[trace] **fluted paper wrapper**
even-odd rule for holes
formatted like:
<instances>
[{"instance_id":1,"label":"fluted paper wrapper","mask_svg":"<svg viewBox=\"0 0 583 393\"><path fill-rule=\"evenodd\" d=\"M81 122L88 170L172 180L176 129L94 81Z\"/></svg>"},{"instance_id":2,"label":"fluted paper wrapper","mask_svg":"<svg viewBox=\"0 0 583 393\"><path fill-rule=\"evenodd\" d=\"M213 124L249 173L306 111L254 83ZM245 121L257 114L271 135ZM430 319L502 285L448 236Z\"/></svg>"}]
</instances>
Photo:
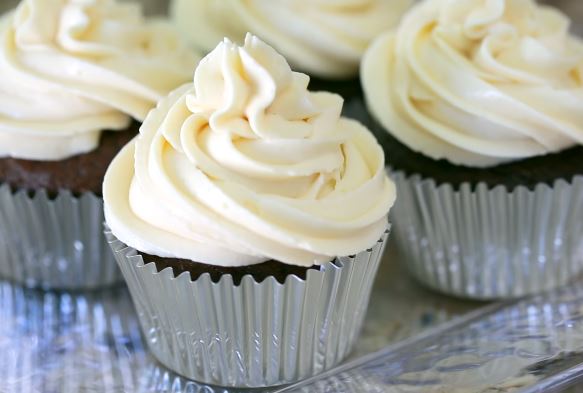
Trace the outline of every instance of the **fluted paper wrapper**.
<instances>
[{"instance_id":1,"label":"fluted paper wrapper","mask_svg":"<svg viewBox=\"0 0 583 393\"><path fill-rule=\"evenodd\" d=\"M552 185L540 184L531 190L525 187L518 187L511 191L502 186L489 189L485 184L478 184L473 190L469 184L463 184L457 191L449 184L437 185L434 181L415 176L408 177L400 171L391 174L397 185L398 199L392 211L394 224L393 231L402 258L416 278L430 287L449 294L477 299L510 298L538 292L564 285L583 271L583 176L577 176L570 182L559 180Z\"/></svg>"},{"instance_id":2,"label":"fluted paper wrapper","mask_svg":"<svg viewBox=\"0 0 583 393\"><path fill-rule=\"evenodd\" d=\"M13 192L8 185L1 185L0 190L0 276L26 286L65 290L88 289L111 285L122 281L123 279L103 234L103 204L101 198L89 193L76 197L68 191L60 191L55 199L51 199L44 190L36 191L33 197L24 190Z\"/></svg>"},{"instance_id":3,"label":"fluted paper wrapper","mask_svg":"<svg viewBox=\"0 0 583 393\"><path fill-rule=\"evenodd\" d=\"M258 284L251 276L245 276L240 285L235 286L230 275L223 276L218 283L213 283L208 273L193 281L187 272L175 277L170 267L158 273L154 263L146 264L135 249L128 247L106 231L107 236L127 283L137 310L144 336L151 351L160 362L172 370L191 379L209 384L233 387L257 387L287 384L316 374L334 366L346 357L358 336L365 315L374 278L381 258L388 233L371 249L350 257L343 257L322 266L320 270L310 270L305 280L289 275L283 285L271 277Z\"/></svg>"}]
</instances>

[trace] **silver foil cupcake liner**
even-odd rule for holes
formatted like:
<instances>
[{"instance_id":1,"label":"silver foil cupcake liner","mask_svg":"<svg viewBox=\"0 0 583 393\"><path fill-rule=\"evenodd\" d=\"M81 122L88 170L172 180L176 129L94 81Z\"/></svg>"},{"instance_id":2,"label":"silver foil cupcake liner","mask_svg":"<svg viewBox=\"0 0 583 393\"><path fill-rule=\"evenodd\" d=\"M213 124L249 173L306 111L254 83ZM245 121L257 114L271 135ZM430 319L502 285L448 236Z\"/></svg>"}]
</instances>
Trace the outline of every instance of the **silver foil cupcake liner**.
<instances>
[{"instance_id":1,"label":"silver foil cupcake liner","mask_svg":"<svg viewBox=\"0 0 583 393\"><path fill-rule=\"evenodd\" d=\"M501 185L490 189L482 182L473 189L467 182L457 190L448 184L438 185L432 180L415 175L408 177L402 172L393 172L392 176L397 185L398 199L392 211L394 224L393 230L401 258L419 281L439 291L458 296L477 299L509 298L535 293L563 285L583 272L583 176L575 176L571 182L559 179L551 186L541 183L531 190L520 186L511 191Z\"/></svg>"},{"instance_id":2,"label":"silver foil cupcake liner","mask_svg":"<svg viewBox=\"0 0 583 393\"><path fill-rule=\"evenodd\" d=\"M55 199L49 198L45 190L36 191L32 197L24 190L13 192L7 184L0 185L0 276L28 287L67 290L92 289L121 282L123 278L103 234L103 204L102 199L90 193L77 197L68 191L60 191Z\"/></svg>"},{"instance_id":3,"label":"silver foil cupcake liner","mask_svg":"<svg viewBox=\"0 0 583 393\"><path fill-rule=\"evenodd\" d=\"M321 266L320 270L309 270L305 280L289 275L283 285L270 276L259 284L250 276L245 276L240 284L235 287L231 275L225 275L215 284L207 273L193 282L187 272L175 277L170 267L158 272L154 263L144 264L144 260L135 249L128 247L106 230L106 234L130 290L147 344L155 357L168 368L191 379L208 384L233 387L263 387L290 383L316 374L335 366L347 356L358 336L365 316L372 286L383 252L388 232L370 249L351 257L342 257Z\"/></svg>"}]
</instances>

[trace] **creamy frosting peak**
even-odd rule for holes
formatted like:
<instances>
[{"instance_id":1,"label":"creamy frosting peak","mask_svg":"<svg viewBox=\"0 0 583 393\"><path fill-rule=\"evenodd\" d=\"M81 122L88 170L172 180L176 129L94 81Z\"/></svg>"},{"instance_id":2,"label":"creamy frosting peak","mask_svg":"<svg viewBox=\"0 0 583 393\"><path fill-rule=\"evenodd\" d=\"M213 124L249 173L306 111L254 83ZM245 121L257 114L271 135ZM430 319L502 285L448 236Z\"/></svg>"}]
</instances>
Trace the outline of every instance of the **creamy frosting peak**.
<instances>
[{"instance_id":1,"label":"creamy frosting peak","mask_svg":"<svg viewBox=\"0 0 583 393\"><path fill-rule=\"evenodd\" d=\"M310 74L328 78L345 78L357 75L362 55L371 41L382 32L395 26L400 17L411 3L411 0L218 0L174 0L172 4L173 17L181 31L200 49L209 50L225 36L235 40L241 40L248 31L256 34L273 46L287 58L293 66Z\"/></svg>"},{"instance_id":2,"label":"creamy frosting peak","mask_svg":"<svg viewBox=\"0 0 583 393\"><path fill-rule=\"evenodd\" d=\"M45 160L56 160L92 150L97 146L101 130L107 129L114 130L125 128L132 117L141 121L160 98L190 79L197 58L180 40L178 35L167 22L145 20L138 4L118 3L113 0L23 0L15 11L3 16L0 22L0 156Z\"/></svg>"},{"instance_id":3,"label":"creamy frosting peak","mask_svg":"<svg viewBox=\"0 0 583 393\"><path fill-rule=\"evenodd\" d=\"M114 234L125 243L146 253L226 266L249 265L272 259L295 265L309 266L362 251L375 243L387 227L387 214L395 199L394 184L385 176L383 151L370 132L357 122L341 117L342 98L332 93L307 91L309 77L292 71L284 58L257 38L249 35L241 48L226 39L198 65L193 83L176 90L150 113L143 125L139 137L122 151L109 168L104 184L106 219Z\"/></svg>"},{"instance_id":4,"label":"creamy frosting peak","mask_svg":"<svg viewBox=\"0 0 583 393\"><path fill-rule=\"evenodd\" d=\"M362 66L362 80L370 110L391 134L411 148L436 159L444 158L456 164L484 167L559 151L583 142L583 43L569 33L569 19L555 8L539 5L532 0L427 0L414 7L404 18L399 28L378 38L365 55Z\"/></svg>"}]
</instances>

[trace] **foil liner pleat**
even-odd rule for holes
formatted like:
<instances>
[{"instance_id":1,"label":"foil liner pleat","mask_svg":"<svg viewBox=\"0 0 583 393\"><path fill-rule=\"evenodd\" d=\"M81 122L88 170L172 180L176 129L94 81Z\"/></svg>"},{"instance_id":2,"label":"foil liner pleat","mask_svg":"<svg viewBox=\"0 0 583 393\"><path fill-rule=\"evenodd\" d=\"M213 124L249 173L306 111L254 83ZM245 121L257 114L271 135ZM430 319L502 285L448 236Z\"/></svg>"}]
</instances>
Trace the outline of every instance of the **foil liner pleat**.
<instances>
[{"instance_id":1,"label":"foil liner pleat","mask_svg":"<svg viewBox=\"0 0 583 393\"><path fill-rule=\"evenodd\" d=\"M335 366L347 356L358 336L364 319L373 283L383 252L388 232L370 249L351 257L343 257L322 266L320 270L310 270L305 280L290 275L283 285L271 277L258 284L251 276L245 276L240 285L235 286L230 275L223 276L218 283L213 283L208 273L193 281L187 272L175 277L170 267L158 272L154 263L146 264L136 250L125 245L106 230L106 234L128 286L136 308L145 339L153 355L168 368L191 379L213 385L236 387L260 387L287 384L316 374Z\"/></svg>"},{"instance_id":2,"label":"foil liner pleat","mask_svg":"<svg viewBox=\"0 0 583 393\"><path fill-rule=\"evenodd\" d=\"M416 175L407 177L403 172L396 172L391 175L397 184L398 200L393 210L394 234L402 258L414 276L423 283L439 291L462 297L485 299L517 297L564 285L583 271L583 176L575 176L571 182L559 179L551 186L541 183L531 190L525 187L518 187L511 191L502 186L491 188L480 182L473 190L466 182L457 191L449 184L438 185L433 181Z\"/></svg>"},{"instance_id":3,"label":"foil liner pleat","mask_svg":"<svg viewBox=\"0 0 583 393\"><path fill-rule=\"evenodd\" d=\"M40 287L46 289L61 289L65 290L92 289L121 282L123 278L103 234L103 204L101 199L89 192L77 198L68 191L60 191L55 198L50 198L44 190L35 192L32 196L23 190L13 192L8 185L0 185L0 276L28 287Z\"/></svg>"}]
</instances>

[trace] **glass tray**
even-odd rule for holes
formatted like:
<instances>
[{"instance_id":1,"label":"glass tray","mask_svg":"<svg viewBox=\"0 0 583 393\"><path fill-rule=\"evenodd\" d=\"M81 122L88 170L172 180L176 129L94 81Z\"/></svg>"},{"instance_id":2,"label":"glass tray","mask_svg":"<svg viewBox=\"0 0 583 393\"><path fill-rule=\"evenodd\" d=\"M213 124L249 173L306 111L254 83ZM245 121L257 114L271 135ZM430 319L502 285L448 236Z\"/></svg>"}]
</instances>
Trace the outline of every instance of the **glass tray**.
<instances>
[{"instance_id":1,"label":"glass tray","mask_svg":"<svg viewBox=\"0 0 583 393\"><path fill-rule=\"evenodd\" d=\"M487 393L500 392L558 392L583 381L583 284L579 283L555 292L522 300L491 305L380 351L356 360L327 373L276 391L278 392L448 392L452 393L473 392Z\"/></svg>"},{"instance_id":2,"label":"glass tray","mask_svg":"<svg viewBox=\"0 0 583 393\"><path fill-rule=\"evenodd\" d=\"M519 301L491 304L467 302L439 295L420 288L401 271L394 252L389 252L379 273L362 336L348 362L336 369L295 386L257 391L354 393L359 392L537 392L558 391L583 378L583 283L558 292ZM41 393L74 392L218 392L225 393L238 391L201 385L169 372L148 355L141 337L137 319L127 290L123 287L85 293L56 293L24 289L6 282L0 282L0 393L30 392Z\"/></svg>"},{"instance_id":3,"label":"glass tray","mask_svg":"<svg viewBox=\"0 0 583 393\"><path fill-rule=\"evenodd\" d=\"M559 391L578 381L583 375L583 284L555 293L518 302L487 304L449 298L421 288L406 275L393 245L389 244L372 296L367 318L359 342L345 364L320 376L293 386L258 390L289 392L500 392L536 392ZM149 356L142 340L136 316L127 290L122 287L87 293L61 293L27 290L0 280L0 393L138 392L207 393L237 391L201 385L171 373ZM551 2L568 11L575 20L583 20L583 0L556 0ZM142 0L149 13L163 13L167 5L165 0ZM347 113L357 118L362 109L362 103L347 104ZM12 8L18 0L1 0L0 12ZM582 24L573 27L583 33Z\"/></svg>"}]
</instances>

